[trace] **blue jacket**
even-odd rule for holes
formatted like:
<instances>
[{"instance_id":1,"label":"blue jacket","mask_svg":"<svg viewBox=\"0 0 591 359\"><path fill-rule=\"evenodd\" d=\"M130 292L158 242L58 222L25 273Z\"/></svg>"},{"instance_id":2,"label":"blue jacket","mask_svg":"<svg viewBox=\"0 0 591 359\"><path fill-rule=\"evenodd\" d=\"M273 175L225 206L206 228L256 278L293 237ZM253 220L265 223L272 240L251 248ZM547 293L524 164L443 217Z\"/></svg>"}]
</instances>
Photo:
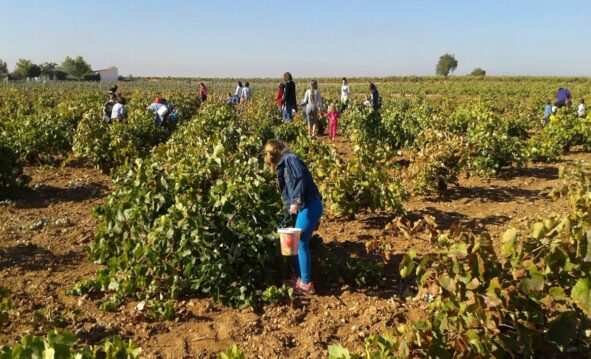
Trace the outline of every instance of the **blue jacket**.
<instances>
[{"instance_id":1,"label":"blue jacket","mask_svg":"<svg viewBox=\"0 0 591 359\"><path fill-rule=\"evenodd\" d=\"M303 207L317 199L322 199L319 191L312 178L311 174L306 166L297 156L289 152L283 155L276 168L276 172L283 201L287 207L293 204L297 204Z\"/></svg>"}]
</instances>

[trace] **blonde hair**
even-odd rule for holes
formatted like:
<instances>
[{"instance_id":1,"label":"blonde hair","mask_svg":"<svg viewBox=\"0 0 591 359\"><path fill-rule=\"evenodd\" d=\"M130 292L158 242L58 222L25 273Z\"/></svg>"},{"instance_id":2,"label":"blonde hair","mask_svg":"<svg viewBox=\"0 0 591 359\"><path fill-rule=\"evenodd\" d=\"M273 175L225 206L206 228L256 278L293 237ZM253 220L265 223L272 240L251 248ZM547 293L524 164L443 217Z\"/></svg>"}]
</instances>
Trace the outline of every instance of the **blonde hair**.
<instances>
[{"instance_id":1,"label":"blonde hair","mask_svg":"<svg viewBox=\"0 0 591 359\"><path fill-rule=\"evenodd\" d=\"M330 103L328 107L328 112L336 112L335 105L334 103Z\"/></svg>"},{"instance_id":2,"label":"blonde hair","mask_svg":"<svg viewBox=\"0 0 591 359\"><path fill-rule=\"evenodd\" d=\"M270 167L272 171L275 171L277 165L281 159L284 154L288 152L288 148L285 142L275 139L271 139L266 142L264 149L264 159L265 163Z\"/></svg>"}]
</instances>

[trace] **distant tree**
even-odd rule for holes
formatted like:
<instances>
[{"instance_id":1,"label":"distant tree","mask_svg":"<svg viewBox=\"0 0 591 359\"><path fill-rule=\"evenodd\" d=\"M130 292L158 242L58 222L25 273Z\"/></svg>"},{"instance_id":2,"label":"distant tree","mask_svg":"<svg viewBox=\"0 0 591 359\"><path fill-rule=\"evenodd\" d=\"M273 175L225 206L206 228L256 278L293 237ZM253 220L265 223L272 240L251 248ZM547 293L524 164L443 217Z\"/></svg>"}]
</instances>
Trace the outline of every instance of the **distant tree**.
<instances>
[{"instance_id":1,"label":"distant tree","mask_svg":"<svg viewBox=\"0 0 591 359\"><path fill-rule=\"evenodd\" d=\"M483 69L479 68L475 68L470 74L472 76L484 76L486 75L486 71Z\"/></svg>"},{"instance_id":2,"label":"distant tree","mask_svg":"<svg viewBox=\"0 0 591 359\"><path fill-rule=\"evenodd\" d=\"M45 77L50 79L54 79L57 69L58 65L55 63L50 63L46 62L40 65L41 72L41 75Z\"/></svg>"},{"instance_id":3,"label":"distant tree","mask_svg":"<svg viewBox=\"0 0 591 359\"><path fill-rule=\"evenodd\" d=\"M449 73L454 71L457 67L458 66L458 62L455 58L455 56L447 53L440 57L436 67L436 74L442 76L448 76Z\"/></svg>"},{"instance_id":4,"label":"distant tree","mask_svg":"<svg viewBox=\"0 0 591 359\"><path fill-rule=\"evenodd\" d=\"M30 60L21 58L17 62L15 66L13 73L17 78L25 78L30 77L29 74L30 69L33 64Z\"/></svg>"},{"instance_id":5,"label":"distant tree","mask_svg":"<svg viewBox=\"0 0 591 359\"><path fill-rule=\"evenodd\" d=\"M40 66L36 64L33 64L29 67L26 78L39 77L41 74L41 70Z\"/></svg>"},{"instance_id":6,"label":"distant tree","mask_svg":"<svg viewBox=\"0 0 591 359\"><path fill-rule=\"evenodd\" d=\"M8 75L8 70L7 63L1 59L0 60L0 79L3 79L7 77Z\"/></svg>"},{"instance_id":7,"label":"distant tree","mask_svg":"<svg viewBox=\"0 0 591 359\"><path fill-rule=\"evenodd\" d=\"M67 73L61 70L57 69L54 74L56 80L66 80L67 78Z\"/></svg>"},{"instance_id":8,"label":"distant tree","mask_svg":"<svg viewBox=\"0 0 591 359\"><path fill-rule=\"evenodd\" d=\"M78 56L74 59L67 56L61 65L61 69L65 72L79 79L81 79L92 72L91 67L81 56Z\"/></svg>"}]
</instances>

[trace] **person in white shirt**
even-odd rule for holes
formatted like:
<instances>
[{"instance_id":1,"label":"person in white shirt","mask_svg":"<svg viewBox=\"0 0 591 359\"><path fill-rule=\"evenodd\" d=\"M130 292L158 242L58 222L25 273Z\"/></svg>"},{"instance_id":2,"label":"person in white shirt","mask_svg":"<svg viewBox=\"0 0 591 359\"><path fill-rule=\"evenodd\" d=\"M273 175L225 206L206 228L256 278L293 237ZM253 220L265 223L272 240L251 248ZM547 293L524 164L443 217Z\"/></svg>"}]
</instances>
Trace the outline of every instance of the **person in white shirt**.
<instances>
[{"instance_id":1,"label":"person in white shirt","mask_svg":"<svg viewBox=\"0 0 591 359\"><path fill-rule=\"evenodd\" d=\"M348 106L349 102L350 90L347 79L344 77L342 78L341 97L341 103L342 107L341 112Z\"/></svg>"},{"instance_id":2,"label":"person in white shirt","mask_svg":"<svg viewBox=\"0 0 591 359\"><path fill-rule=\"evenodd\" d=\"M313 80L310 85L310 88L306 90L304 97L301 103L304 107L304 114L307 122L308 132L310 136L315 136L316 134L319 119L318 118L318 113L322 106L322 99L318 87L317 81Z\"/></svg>"},{"instance_id":3,"label":"person in white shirt","mask_svg":"<svg viewBox=\"0 0 591 359\"><path fill-rule=\"evenodd\" d=\"M237 104L240 102L240 97L241 99L242 93L243 85L241 81L238 81L233 98L232 99L232 103Z\"/></svg>"},{"instance_id":4,"label":"person in white shirt","mask_svg":"<svg viewBox=\"0 0 591 359\"><path fill-rule=\"evenodd\" d=\"M584 99L581 99L579 103L578 109L577 110L577 114L579 118L583 118L586 117L586 108L584 103Z\"/></svg>"},{"instance_id":5,"label":"person in white shirt","mask_svg":"<svg viewBox=\"0 0 591 359\"><path fill-rule=\"evenodd\" d=\"M121 96L118 96L115 103L112 108L111 116L111 120L123 121L126 117L127 113L125 106L126 102L125 98Z\"/></svg>"},{"instance_id":6,"label":"person in white shirt","mask_svg":"<svg viewBox=\"0 0 591 359\"><path fill-rule=\"evenodd\" d=\"M240 103L243 103L251 99L252 97L251 89L249 87L249 82L245 82L244 86L242 89L242 93L240 99Z\"/></svg>"}]
</instances>

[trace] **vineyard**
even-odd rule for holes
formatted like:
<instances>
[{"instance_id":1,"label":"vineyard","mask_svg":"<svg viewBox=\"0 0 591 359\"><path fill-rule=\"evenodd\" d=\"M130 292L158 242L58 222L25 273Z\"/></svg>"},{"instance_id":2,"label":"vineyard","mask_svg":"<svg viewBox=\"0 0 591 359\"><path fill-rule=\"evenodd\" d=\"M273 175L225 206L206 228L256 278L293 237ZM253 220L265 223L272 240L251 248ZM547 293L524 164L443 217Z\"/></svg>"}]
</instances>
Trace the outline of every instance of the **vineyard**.
<instances>
[{"instance_id":1,"label":"vineyard","mask_svg":"<svg viewBox=\"0 0 591 359\"><path fill-rule=\"evenodd\" d=\"M591 98L591 80L550 78L406 78L373 79L384 99L379 111L363 104L370 79L352 79L352 102L340 118L337 141L332 144L326 135L326 119L321 119L319 137L309 138L299 110L294 123L284 123L274 100L276 81L252 80L253 100L239 105L227 105L225 95L233 90L233 80L211 80L208 102L200 103L194 80L131 81L119 84L127 102L128 119L124 122L106 123L101 120L106 89L94 84L20 84L0 88L0 359L49 355L86 358L197 358L284 357L319 358L586 357L591 347L591 115L581 119L574 108L561 108L549 124L542 126L543 105L566 84L576 98ZM325 214L310 244L317 295L299 296L281 282L288 277L292 258L281 257L276 229L285 215L275 177L263 164L262 149L269 138L282 139L308 166L322 194ZM155 96L165 97L179 113L179 123L155 124L154 115L145 109ZM340 84L337 78L318 81L325 104L339 99ZM307 81L296 81L302 99Z\"/></svg>"}]
</instances>

